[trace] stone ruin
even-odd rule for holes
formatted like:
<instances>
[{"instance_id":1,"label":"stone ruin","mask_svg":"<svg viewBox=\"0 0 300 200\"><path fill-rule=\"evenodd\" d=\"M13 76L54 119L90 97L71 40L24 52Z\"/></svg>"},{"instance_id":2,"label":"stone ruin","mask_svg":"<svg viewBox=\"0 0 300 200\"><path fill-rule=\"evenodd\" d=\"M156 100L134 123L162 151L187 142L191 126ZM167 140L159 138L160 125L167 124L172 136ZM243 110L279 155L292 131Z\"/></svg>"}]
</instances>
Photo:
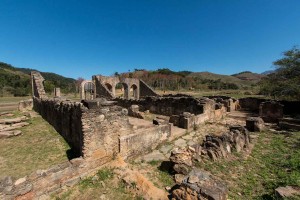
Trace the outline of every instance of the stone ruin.
<instances>
[{"instance_id":1,"label":"stone ruin","mask_svg":"<svg viewBox=\"0 0 300 200\"><path fill-rule=\"evenodd\" d=\"M37 112L56 129L69 144L75 156L70 162L63 163L46 170L39 170L24 178L17 180L11 179L1 180L0 192L8 199L17 197L28 198L36 198L59 190L66 185L73 185L89 173L96 170L104 164L113 160L115 156L119 155L125 159L130 159L151 151L160 144L175 137L172 127L176 126L185 129L192 129L207 120L218 120L225 116L227 112L235 108L238 101L230 99L224 99L217 102L213 99L207 98L193 98L189 96L159 96L143 80L126 78L122 79L115 77L93 76L92 81L83 81L81 89L82 102L75 102L62 98L59 89L55 89L55 98L51 98L46 95L43 84L44 78L37 72L32 72L33 101L19 103L20 110L33 109ZM118 83L123 84L124 92L123 98L115 98L115 88ZM147 114L157 115L155 119L151 122L144 119ZM86 84L88 84L87 90L91 92L91 98L86 98ZM133 97L128 96L131 88L133 92Z\"/></svg>"},{"instance_id":2,"label":"stone ruin","mask_svg":"<svg viewBox=\"0 0 300 200\"><path fill-rule=\"evenodd\" d=\"M87 99L87 92L91 92L91 96L90 100L93 99L100 98L102 97L108 99L114 99L116 96L116 85L121 84L124 90L123 98L128 99L137 99L148 96L158 96L158 94L149 86L143 81L141 79L131 78L121 78L116 76L112 77L109 77L100 75L96 75L94 76L93 76L91 81L82 81L80 89L81 99ZM133 94L132 98L130 95L130 90L132 90Z\"/></svg>"},{"instance_id":3,"label":"stone ruin","mask_svg":"<svg viewBox=\"0 0 300 200\"><path fill-rule=\"evenodd\" d=\"M76 157L68 162L55 166L50 169L33 173L24 180L16 180L6 181L5 187L0 187L2 193L13 185L12 189L4 193L6 197L27 196L36 198L57 191L65 185L73 185L89 173L96 170L104 164L114 159L117 154L126 159L131 159L137 156L142 155L155 149L159 144L178 136L173 133L174 127L189 130L193 130L206 121L219 121L229 113L246 106L252 110L253 102L242 101L222 96L215 96L196 98L186 95L176 95L160 96L144 82L139 79L98 76L93 76L92 81L84 81L81 85L81 102L75 102L61 98L60 89L55 90L55 98L47 97L43 85L44 78L37 72L32 72L33 101L20 103L20 111L32 108L37 112L57 130L68 143ZM241 126L231 127L229 132L219 136L207 136L201 145L192 146L188 149L173 151L170 159L174 164L174 170L178 173L177 177L182 177L177 189L173 191L173 198L178 199L184 199L188 197L192 199L204 198L226 199L227 191L226 187L212 176L200 171L190 168L194 160L200 161L205 157L214 160L227 157L234 148L237 152L248 149L250 139L248 131ZM249 119L247 125L252 131L263 130L263 122L259 119ZM116 98L115 88L118 83L122 84L124 89L123 98ZM269 108L265 102L260 108L265 118L270 114L263 110ZM150 114L155 117L152 122L146 121ZM133 96L128 95L132 88ZM86 98L89 91L90 97ZM215 198L216 194L220 198Z\"/></svg>"}]
</instances>

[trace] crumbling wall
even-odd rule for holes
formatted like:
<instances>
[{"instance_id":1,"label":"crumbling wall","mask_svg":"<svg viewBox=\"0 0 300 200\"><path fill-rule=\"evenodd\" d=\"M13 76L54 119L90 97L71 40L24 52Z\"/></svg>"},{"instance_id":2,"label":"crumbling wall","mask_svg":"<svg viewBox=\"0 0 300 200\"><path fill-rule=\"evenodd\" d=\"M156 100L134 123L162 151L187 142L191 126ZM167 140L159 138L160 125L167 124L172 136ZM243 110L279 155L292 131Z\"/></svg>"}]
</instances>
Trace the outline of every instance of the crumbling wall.
<instances>
[{"instance_id":1,"label":"crumbling wall","mask_svg":"<svg viewBox=\"0 0 300 200\"><path fill-rule=\"evenodd\" d=\"M97 163L92 163L85 160L81 158L78 158L53 166L47 169L42 170L38 170L25 177L16 180L12 177L6 177L0 180L0 199L8 200L21 199L27 200L28 199L49 199L50 195L54 193L60 192L66 187L70 187L74 185L79 182L83 178L88 176L98 170L100 166L109 161L105 158L97 161Z\"/></svg>"},{"instance_id":2,"label":"crumbling wall","mask_svg":"<svg viewBox=\"0 0 300 200\"><path fill-rule=\"evenodd\" d=\"M139 80L140 90L140 97L155 96L159 96L151 87L142 80Z\"/></svg>"},{"instance_id":3,"label":"crumbling wall","mask_svg":"<svg viewBox=\"0 0 300 200\"><path fill-rule=\"evenodd\" d=\"M93 81L95 85L95 90L96 98L102 97L106 98L111 99L115 97L113 92L109 91L107 87L102 83L98 76L93 76Z\"/></svg>"},{"instance_id":4,"label":"crumbling wall","mask_svg":"<svg viewBox=\"0 0 300 200\"><path fill-rule=\"evenodd\" d=\"M32 71L31 73L32 89L32 95L33 97L42 98L47 98L47 96L45 92L43 83L44 79L39 72L35 71Z\"/></svg>"},{"instance_id":5,"label":"crumbling wall","mask_svg":"<svg viewBox=\"0 0 300 200\"><path fill-rule=\"evenodd\" d=\"M177 126L181 128L189 129L193 128L197 125L202 123L208 120L219 120L223 118L226 114L227 108L220 103L216 103L213 99L203 98L199 99L191 97L149 97L139 100L135 100L115 99L121 107L129 108L133 105L138 105L140 111L144 111L149 110L151 113L168 116L170 117L170 122Z\"/></svg>"},{"instance_id":6,"label":"crumbling wall","mask_svg":"<svg viewBox=\"0 0 300 200\"><path fill-rule=\"evenodd\" d=\"M283 118L283 105L278 102L272 101L268 101L261 103L259 107L259 114L262 119L266 122L278 122L278 119Z\"/></svg>"},{"instance_id":7,"label":"crumbling wall","mask_svg":"<svg viewBox=\"0 0 300 200\"><path fill-rule=\"evenodd\" d=\"M55 128L57 132L61 134L62 136L68 143L72 148L72 149L77 156L83 156L82 150L83 146L83 137L82 122L81 120L82 114L86 108L80 103L76 102L65 101L61 101L56 99L45 99L33 98L34 110L40 114L45 120Z\"/></svg>"},{"instance_id":8,"label":"crumbling wall","mask_svg":"<svg viewBox=\"0 0 300 200\"><path fill-rule=\"evenodd\" d=\"M264 99L257 98L251 97L246 97L248 98L243 98L239 99L239 103L241 110L244 110L258 113L259 111L259 106L261 103L267 101Z\"/></svg>"},{"instance_id":9,"label":"crumbling wall","mask_svg":"<svg viewBox=\"0 0 300 200\"><path fill-rule=\"evenodd\" d=\"M171 125L169 124L165 124L163 125L158 125L151 127L146 128L131 134L122 136L120 138L120 153L123 158L128 158L147 153L156 148L159 144L168 139L171 135Z\"/></svg>"},{"instance_id":10,"label":"crumbling wall","mask_svg":"<svg viewBox=\"0 0 300 200\"><path fill-rule=\"evenodd\" d=\"M25 111L32 110L33 108L33 100L31 99L27 99L29 100L21 100L18 105L18 110L21 111Z\"/></svg>"},{"instance_id":11,"label":"crumbling wall","mask_svg":"<svg viewBox=\"0 0 300 200\"><path fill-rule=\"evenodd\" d=\"M87 157L93 159L101 159L104 157L109 157L112 159L115 155L119 153L119 137L123 135L129 134L133 132L131 123L130 125L129 123L127 114L127 110L122 108L118 106L111 106L98 109L92 109L87 111L83 113L82 120L84 135L84 145L83 154Z\"/></svg>"},{"instance_id":12,"label":"crumbling wall","mask_svg":"<svg viewBox=\"0 0 300 200\"><path fill-rule=\"evenodd\" d=\"M149 110L151 113L164 115L166 116L179 115L183 113L184 112L189 112L193 114L200 114L204 112L204 106L206 102L200 99L196 99L191 97L182 97L176 98L170 97L147 97L147 98L140 100L129 100L121 99L119 98L114 100L118 101L118 105L122 106L123 107L128 108L132 105L139 105L141 111Z\"/></svg>"}]
</instances>

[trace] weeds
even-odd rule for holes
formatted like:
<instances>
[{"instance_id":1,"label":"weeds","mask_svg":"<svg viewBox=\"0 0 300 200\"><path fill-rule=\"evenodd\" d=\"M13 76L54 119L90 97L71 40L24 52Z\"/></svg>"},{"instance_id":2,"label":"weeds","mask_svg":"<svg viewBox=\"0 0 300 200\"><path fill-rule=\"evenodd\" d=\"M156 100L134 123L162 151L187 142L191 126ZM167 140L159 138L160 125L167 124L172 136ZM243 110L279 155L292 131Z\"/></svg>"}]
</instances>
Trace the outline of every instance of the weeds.
<instances>
[{"instance_id":1,"label":"weeds","mask_svg":"<svg viewBox=\"0 0 300 200\"><path fill-rule=\"evenodd\" d=\"M114 175L113 170L114 169L108 168L103 168L98 171L95 176L91 177L88 177L82 180L79 185L80 185L80 190L82 191L88 188L90 188L101 187L101 183L107 181L108 179L112 179Z\"/></svg>"}]
</instances>

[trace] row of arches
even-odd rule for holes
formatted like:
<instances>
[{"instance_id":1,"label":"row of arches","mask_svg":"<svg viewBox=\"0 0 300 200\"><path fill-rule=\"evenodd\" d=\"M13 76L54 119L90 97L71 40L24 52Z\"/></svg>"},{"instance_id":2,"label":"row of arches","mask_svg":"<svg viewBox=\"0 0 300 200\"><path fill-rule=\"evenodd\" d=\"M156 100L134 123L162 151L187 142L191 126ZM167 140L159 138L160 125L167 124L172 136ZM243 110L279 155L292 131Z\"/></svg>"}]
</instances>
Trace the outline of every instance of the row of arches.
<instances>
[{"instance_id":1,"label":"row of arches","mask_svg":"<svg viewBox=\"0 0 300 200\"><path fill-rule=\"evenodd\" d=\"M138 87L134 84L133 83L129 89L128 85L125 83L121 83L119 82L114 86L109 83L106 83L104 84L109 91L113 93L115 97L118 97L123 98L129 96L130 99L138 99Z\"/></svg>"},{"instance_id":2,"label":"row of arches","mask_svg":"<svg viewBox=\"0 0 300 200\"><path fill-rule=\"evenodd\" d=\"M114 85L113 85L109 83L104 83L105 86L108 91L112 93L114 97L118 98L133 99L137 99L139 98L139 94L138 87L136 84L133 84L129 87L126 83L122 83L120 82ZM83 81L81 85L81 99L91 100L98 96L96 93L96 89L95 84L91 81Z\"/></svg>"}]
</instances>

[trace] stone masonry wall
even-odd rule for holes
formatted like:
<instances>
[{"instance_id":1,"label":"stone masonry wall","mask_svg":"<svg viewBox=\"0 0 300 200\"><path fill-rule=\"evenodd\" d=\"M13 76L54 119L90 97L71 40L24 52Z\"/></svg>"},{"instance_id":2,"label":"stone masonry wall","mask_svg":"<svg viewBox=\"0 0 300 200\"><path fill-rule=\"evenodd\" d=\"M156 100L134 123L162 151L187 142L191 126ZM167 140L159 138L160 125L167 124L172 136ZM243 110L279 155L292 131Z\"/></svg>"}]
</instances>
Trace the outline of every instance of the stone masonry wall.
<instances>
[{"instance_id":1,"label":"stone masonry wall","mask_svg":"<svg viewBox=\"0 0 300 200\"><path fill-rule=\"evenodd\" d=\"M171 126L170 124L167 124L163 125L158 125L144 129L141 130L137 132L127 135L121 136L120 139L120 155L125 159L139 155L149 152L157 147L162 142L167 140L171 135Z\"/></svg>"},{"instance_id":2,"label":"stone masonry wall","mask_svg":"<svg viewBox=\"0 0 300 200\"><path fill-rule=\"evenodd\" d=\"M279 118L280 119L283 118L283 110L284 106L278 102L272 101L268 101L261 103L259 109L259 114L262 119L266 122L273 122L277 123Z\"/></svg>"},{"instance_id":3,"label":"stone masonry wall","mask_svg":"<svg viewBox=\"0 0 300 200\"><path fill-rule=\"evenodd\" d=\"M40 114L45 120L55 128L57 132L61 134L62 136L68 143L72 148L73 152L78 156L82 156L83 140L83 136L81 118L84 109L85 109L81 103L75 102L66 101L62 101L55 99L45 99L33 98L34 110Z\"/></svg>"},{"instance_id":4,"label":"stone masonry wall","mask_svg":"<svg viewBox=\"0 0 300 200\"><path fill-rule=\"evenodd\" d=\"M102 165L110 160L104 158L95 162L90 162L81 158L77 158L72 160L64 162L60 164L55 165L47 169L41 169L34 172L25 177L16 180L12 177L0 178L0 199L7 200L12 200L21 199L25 200L38 199L50 199L50 195L54 193L59 192L66 187L70 187L77 183L82 179L97 171Z\"/></svg>"},{"instance_id":5,"label":"stone masonry wall","mask_svg":"<svg viewBox=\"0 0 300 200\"><path fill-rule=\"evenodd\" d=\"M35 71L32 71L31 74L32 90L32 96L34 97L43 98L47 98L47 96L45 92L43 83L44 79L39 72Z\"/></svg>"},{"instance_id":6,"label":"stone masonry wall","mask_svg":"<svg viewBox=\"0 0 300 200\"><path fill-rule=\"evenodd\" d=\"M140 97L155 96L159 96L150 86L143 81L141 80L139 80L140 90Z\"/></svg>"},{"instance_id":7,"label":"stone masonry wall","mask_svg":"<svg viewBox=\"0 0 300 200\"><path fill-rule=\"evenodd\" d=\"M263 99L255 98L251 97L247 97L249 98L243 98L239 99L239 104L242 110L252 111L253 112L257 112L258 114L259 110L259 105L263 102L267 100Z\"/></svg>"},{"instance_id":8,"label":"stone masonry wall","mask_svg":"<svg viewBox=\"0 0 300 200\"><path fill-rule=\"evenodd\" d=\"M246 110L259 113L260 104L271 100L258 98L253 97L249 97L247 98L243 98L239 99L239 104L242 110ZM283 105L283 114L286 115L298 115L299 112L300 114L300 101L287 101L284 100L280 101L275 101Z\"/></svg>"},{"instance_id":9,"label":"stone masonry wall","mask_svg":"<svg viewBox=\"0 0 300 200\"><path fill-rule=\"evenodd\" d=\"M119 153L119 137L123 135L129 134L133 132L131 123L130 125L129 123L127 114L127 110L122 108L118 106L111 106L98 109L92 109L87 111L83 113L82 120L84 135L84 144L83 153L87 158L96 159L101 159L104 157L109 157L112 159L115 155Z\"/></svg>"},{"instance_id":10,"label":"stone masonry wall","mask_svg":"<svg viewBox=\"0 0 300 200\"><path fill-rule=\"evenodd\" d=\"M204 112L204 108L206 101L200 99L196 99L191 97L180 97L176 98L172 97L168 98L169 97L147 97L147 98L140 100L136 100L114 99L119 102L117 104L123 107L128 108L132 105L139 105L141 111L149 110L151 113L164 115L166 116L179 115L183 113L184 112L189 112L193 114L200 114Z\"/></svg>"}]
</instances>

